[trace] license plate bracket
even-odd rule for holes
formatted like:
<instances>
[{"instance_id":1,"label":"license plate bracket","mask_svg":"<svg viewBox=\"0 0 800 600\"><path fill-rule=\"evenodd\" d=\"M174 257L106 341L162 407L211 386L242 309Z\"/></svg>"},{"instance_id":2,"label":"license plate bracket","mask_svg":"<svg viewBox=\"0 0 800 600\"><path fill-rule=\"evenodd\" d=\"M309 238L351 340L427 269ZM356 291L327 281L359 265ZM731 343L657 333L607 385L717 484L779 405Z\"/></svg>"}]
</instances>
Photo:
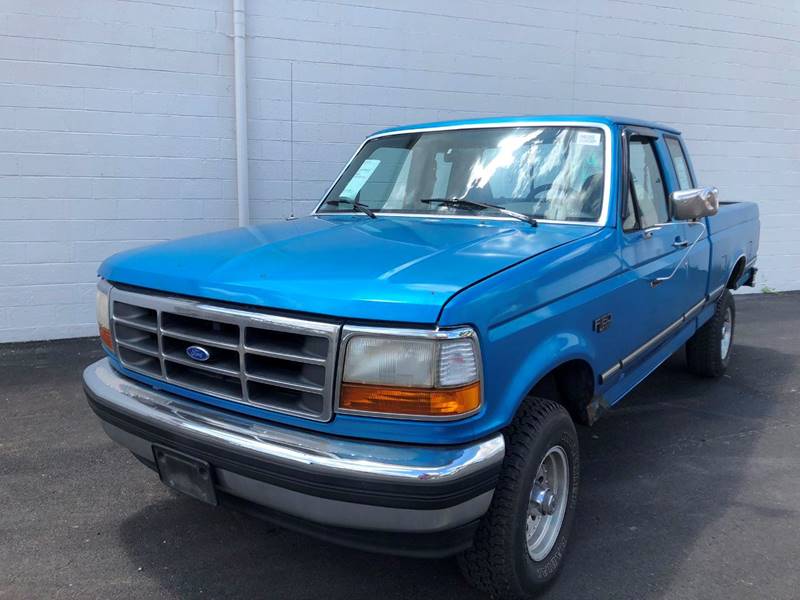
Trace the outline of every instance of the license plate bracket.
<instances>
[{"instance_id":1,"label":"license plate bracket","mask_svg":"<svg viewBox=\"0 0 800 600\"><path fill-rule=\"evenodd\" d=\"M154 444L152 448L155 462L161 481L166 485L182 493L211 505L217 506L218 502L214 485L212 469L209 463L177 451Z\"/></svg>"}]
</instances>

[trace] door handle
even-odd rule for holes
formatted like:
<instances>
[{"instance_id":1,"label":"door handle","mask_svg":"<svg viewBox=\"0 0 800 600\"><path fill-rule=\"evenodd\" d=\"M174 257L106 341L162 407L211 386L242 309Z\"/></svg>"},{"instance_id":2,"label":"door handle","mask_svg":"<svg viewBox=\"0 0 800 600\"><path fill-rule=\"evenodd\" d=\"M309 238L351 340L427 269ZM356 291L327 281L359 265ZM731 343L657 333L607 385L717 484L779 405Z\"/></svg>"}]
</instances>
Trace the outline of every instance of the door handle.
<instances>
[{"instance_id":1,"label":"door handle","mask_svg":"<svg viewBox=\"0 0 800 600\"><path fill-rule=\"evenodd\" d=\"M651 287L656 287L662 283L671 279L678 271L678 270L689 255L694 246L702 237L707 231L706 225L701 221L693 221L686 224L700 226L702 230L698 237L690 243L690 242L677 239L673 242L673 246L688 248L676 265L673 271L667 277L659 277L652 280L650 282Z\"/></svg>"},{"instance_id":2,"label":"door handle","mask_svg":"<svg viewBox=\"0 0 800 600\"><path fill-rule=\"evenodd\" d=\"M662 225L656 225L647 228L643 230L642 235L643 239L649 239L653 237L654 232L658 231L662 229Z\"/></svg>"}]
</instances>

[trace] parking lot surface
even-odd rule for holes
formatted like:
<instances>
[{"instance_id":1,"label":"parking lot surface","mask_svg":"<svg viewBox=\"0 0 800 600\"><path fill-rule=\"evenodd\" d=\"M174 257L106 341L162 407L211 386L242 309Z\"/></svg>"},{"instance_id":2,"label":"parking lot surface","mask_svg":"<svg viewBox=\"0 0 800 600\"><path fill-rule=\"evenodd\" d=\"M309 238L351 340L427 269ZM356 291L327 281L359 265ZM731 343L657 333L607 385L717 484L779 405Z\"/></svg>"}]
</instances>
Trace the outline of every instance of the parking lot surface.
<instances>
[{"instance_id":1,"label":"parking lot surface","mask_svg":"<svg viewBox=\"0 0 800 600\"><path fill-rule=\"evenodd\" d=\"M580 428L583 477L577 519L563 573L545 598L586 599L624 598L787 599L800 597L800 293L738 296L734 354L728 374L718 381L699 379L685 372L683 355L678 353L591 428ZM107 598L446 599L469 600L484 597L462 582L454 560L422 560L376 555L336 547L227 510L212 508L167 490L153 473L107 439L84 399L80 378L82 367L101 357L96 340L0 345L0 598Z\"/></svg>"}]
</instances>

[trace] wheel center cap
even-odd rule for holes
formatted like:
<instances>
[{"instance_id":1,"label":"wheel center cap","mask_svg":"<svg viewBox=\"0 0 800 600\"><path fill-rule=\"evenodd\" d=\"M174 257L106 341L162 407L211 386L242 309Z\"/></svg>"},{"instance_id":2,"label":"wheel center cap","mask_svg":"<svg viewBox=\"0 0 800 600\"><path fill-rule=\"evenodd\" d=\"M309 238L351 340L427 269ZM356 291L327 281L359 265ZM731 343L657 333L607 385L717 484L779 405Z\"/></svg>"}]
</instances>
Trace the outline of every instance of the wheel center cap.
<instances>
[{"instance_id":1,"label":"wheel center cap","mask_svg":"<svg viewBox=\"0 0 800 600\"><path fill-rule=\"evenodd\" d=\"M552 515L556 510L557 500L555 495L551 488L540 488L535 491L534 497L532 498L535 508L543 515Z\"/></svg>"}]
</instances>

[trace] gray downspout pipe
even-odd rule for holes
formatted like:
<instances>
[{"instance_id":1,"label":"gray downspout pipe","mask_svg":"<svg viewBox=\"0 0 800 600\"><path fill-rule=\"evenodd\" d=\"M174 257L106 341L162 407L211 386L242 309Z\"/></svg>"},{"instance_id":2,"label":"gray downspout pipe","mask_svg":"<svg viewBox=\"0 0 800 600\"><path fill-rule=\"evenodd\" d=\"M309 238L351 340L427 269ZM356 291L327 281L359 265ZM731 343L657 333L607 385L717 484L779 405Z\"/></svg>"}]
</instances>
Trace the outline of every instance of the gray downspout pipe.
<instances>
[{"instance_id":1,"label":"gray downspout pipe","mask_svg":"<svg viewBox=\"0 0 800 600\"><path fill-rule=\"evenodd\" d=\"M249 189L248 149L246 85L246 23L245 0L232 0L233 10L234 40L234 84L235 118L236 160L236 180L237 188L238 220L239 226L247 226L250 222Z\"/></svg>"}]
</instances>

